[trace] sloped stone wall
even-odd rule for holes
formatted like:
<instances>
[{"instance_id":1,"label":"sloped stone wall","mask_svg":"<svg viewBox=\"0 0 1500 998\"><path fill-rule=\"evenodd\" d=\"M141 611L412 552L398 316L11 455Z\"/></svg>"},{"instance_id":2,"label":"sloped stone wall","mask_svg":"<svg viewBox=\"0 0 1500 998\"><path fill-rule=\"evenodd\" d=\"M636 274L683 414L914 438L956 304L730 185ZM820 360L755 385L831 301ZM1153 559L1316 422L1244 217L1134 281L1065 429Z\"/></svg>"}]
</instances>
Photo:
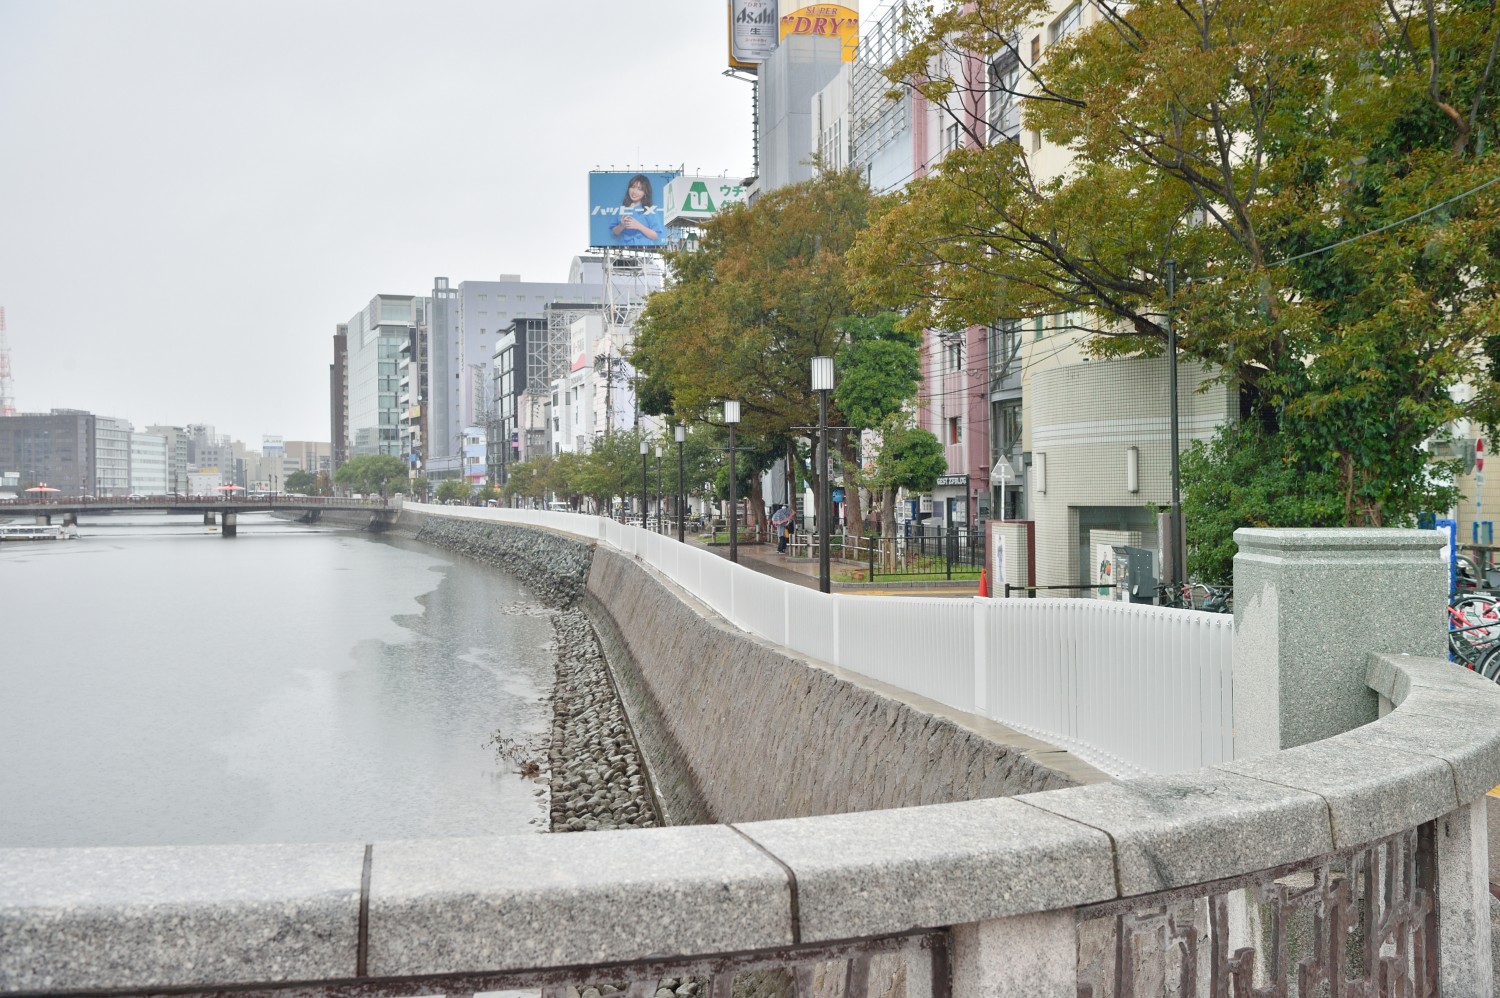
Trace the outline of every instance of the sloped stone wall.
<instances>
[{"instance_id":1,"label":"sloped stone wall","mask_svg":"<svg viewBox=\"0 0 1500 998\"><path fill-rule=\"evenodd\" d=\"M1026 793L1075 785L1076 780L1035 760L1020 746L1003 744L846 679L746 633L683 598L683 594L627 556L602 547L595 553L587 587L587 602L671 823L734 822L893 808Z\"/></svg>"}]
</instances>

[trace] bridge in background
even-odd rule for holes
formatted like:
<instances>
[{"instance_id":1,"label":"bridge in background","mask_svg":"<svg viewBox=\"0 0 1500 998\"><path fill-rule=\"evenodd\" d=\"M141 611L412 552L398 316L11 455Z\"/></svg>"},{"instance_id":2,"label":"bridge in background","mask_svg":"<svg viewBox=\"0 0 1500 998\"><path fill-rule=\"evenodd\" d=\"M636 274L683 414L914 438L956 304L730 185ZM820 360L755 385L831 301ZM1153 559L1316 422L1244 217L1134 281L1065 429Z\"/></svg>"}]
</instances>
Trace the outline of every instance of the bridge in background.
<instances>
[{"instance_id":1,"label":"bridge in background","mask_svg":"<svg viewBox=\"0 0 1500 998\"><path fill-rule=\"evenodd\" d=\"M372 529L380 530L392 524L402 509L402 500L366 499L274 495L265 497L157 496L133 500L121 498L24 500L0 503L0 520L30 517L36 525L50 525L57 521L66 526L79 524L86 514L110 514L120 512L162 512L179 515L202 515L204 525L220 525L222 537L231 538L237 536L237 516L242 513L263 512L297 512L303 522L316 522L324 510L370 510Z\"/></svg>"}]
</instances>

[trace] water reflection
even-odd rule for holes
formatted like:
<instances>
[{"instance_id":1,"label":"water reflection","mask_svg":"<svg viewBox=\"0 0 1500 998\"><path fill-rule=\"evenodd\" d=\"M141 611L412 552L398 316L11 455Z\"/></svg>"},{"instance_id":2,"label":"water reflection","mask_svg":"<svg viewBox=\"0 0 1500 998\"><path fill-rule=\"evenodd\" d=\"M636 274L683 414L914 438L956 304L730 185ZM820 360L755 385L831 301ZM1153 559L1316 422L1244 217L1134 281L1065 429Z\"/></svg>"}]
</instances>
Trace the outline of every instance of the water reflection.
<instances>
[{"instance_id":1,"label":"water reflection","mask_svg":"<svg viewBox=\"0 0 1500 998\"><path fill-rule=\"evenodd\" d=\"M366 840L438 835L511 834L535 830L547 804L485 745L496 729L516 738L541 734L550 724L550 623L546 616L499 612L530 597L510 578L417 544L245 516L233 541L205 534L202 524L140 513L85 522L78 541L0 545L0 611L6 651L0 663L0 846Z\"/></svg>"}]
</instances>

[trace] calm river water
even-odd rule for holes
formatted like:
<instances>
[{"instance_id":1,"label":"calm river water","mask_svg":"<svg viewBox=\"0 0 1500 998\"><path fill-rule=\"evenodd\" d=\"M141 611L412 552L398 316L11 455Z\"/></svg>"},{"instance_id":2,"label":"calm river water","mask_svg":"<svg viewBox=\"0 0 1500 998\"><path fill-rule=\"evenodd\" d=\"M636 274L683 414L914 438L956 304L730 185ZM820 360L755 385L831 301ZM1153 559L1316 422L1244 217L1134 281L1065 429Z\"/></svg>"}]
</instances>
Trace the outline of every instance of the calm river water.
<instances>
[{"instance_id":1,"label":"calm river water","mask_svg":"<svg viewBox=\"0 0 1500 998\"><path fill-rule=\"evenodd\" d=\"M265 515L241 516L238 537L226 541L196 518L143 514L85 517L78 540L0 544L0 847L335 841L534 832L545 828L546 800L486 743L496 731L514 739L542 737L550 727L551 626L517 581L412 542L277 521Z\"/></svg>"}]
</instances>

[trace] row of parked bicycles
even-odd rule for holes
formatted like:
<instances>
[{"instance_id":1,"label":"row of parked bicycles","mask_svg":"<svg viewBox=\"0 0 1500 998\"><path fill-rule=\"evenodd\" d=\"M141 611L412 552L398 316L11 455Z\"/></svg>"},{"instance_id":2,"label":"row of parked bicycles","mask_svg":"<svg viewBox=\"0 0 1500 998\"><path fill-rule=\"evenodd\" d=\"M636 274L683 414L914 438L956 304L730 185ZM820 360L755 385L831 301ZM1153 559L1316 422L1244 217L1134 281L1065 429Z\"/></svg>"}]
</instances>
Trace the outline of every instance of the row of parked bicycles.
<instances>
[{"instance_id":1,"label":"row of parked bicycles","mask_svg":"<svg viewBox=\"0 0 1500 998\"><path fill-rule=\"evenodd\" d=\"M1449 652L1452 660L1492 681L1500 681L1500 597L1484 592L1459 590L1449 601Z\"/></svg>"}]
</instances>

